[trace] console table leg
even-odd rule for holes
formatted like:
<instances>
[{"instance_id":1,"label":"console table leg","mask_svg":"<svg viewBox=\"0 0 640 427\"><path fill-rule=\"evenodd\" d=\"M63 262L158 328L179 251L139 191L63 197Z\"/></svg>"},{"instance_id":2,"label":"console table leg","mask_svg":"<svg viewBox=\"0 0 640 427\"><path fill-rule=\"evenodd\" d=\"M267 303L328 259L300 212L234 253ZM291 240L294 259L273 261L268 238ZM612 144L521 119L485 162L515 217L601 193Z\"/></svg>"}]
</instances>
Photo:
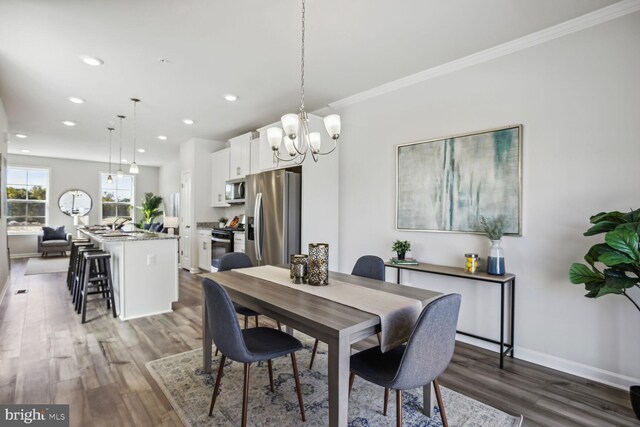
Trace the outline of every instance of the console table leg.
<instances>
[{"instance_id":1,"label":"console table leg","mask_svg":"<svg viewBox=\"0 0 640 427\"><path fill-rule=\"evenodd\" d=\"M397 274L397 284L400 284L401 280L400 279L401 270L400 268L396 268Z\"/></svg>"},{"instance_id":2,"label":"console table leg","mask_svg":"<svg viewBox=\"0 0 640 427\"><path fill-rule=\"evenodd\" d=\"M513 358L515 350L514 337L515 314L515 276L511 282L511 314L510 337L510 343L512 347L511 350L511 358Z\"/></svg>"},{"instance_id":3,"label":"console table leg","mask_svg":"<svg viewBox=\"0 0 640 427\"><path fill-rule=\"evenodd\" d=\"M505 287L504 282L501 285L501 302L500 307L501 305L500 316L500 369L504 368L503 367L504 351L504 302L505 304L504 297Z\"/></svg>"}]
</instances>

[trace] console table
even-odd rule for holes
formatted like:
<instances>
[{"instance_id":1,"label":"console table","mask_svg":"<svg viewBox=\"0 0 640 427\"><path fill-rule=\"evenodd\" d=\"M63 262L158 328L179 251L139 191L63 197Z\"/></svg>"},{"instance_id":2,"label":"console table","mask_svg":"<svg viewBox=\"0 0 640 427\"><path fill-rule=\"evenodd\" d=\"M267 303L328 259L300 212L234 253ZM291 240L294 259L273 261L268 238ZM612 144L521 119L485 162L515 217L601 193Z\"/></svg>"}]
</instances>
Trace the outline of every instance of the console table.
<instances>
[{"instance_id":1,"label":"console table","mask_svg":"<svg viewBox=\"0 0 640 427\"><path fill-rule=\"evenodd\" d=\"M461 268L434 264L420 263L416 265L406 264L396 264L386 261L384 266L397 269L397 283L401 284L401 270L407 270L424 273L428 273L492 283L499 284L501 288L500 321L500 341L461 331L456 332L460 334L496 344L500 345L500 367L502 370L504 357L508 354L514 358L514 330L515 308L515 275L508 273L502 276L489 275L485 272L468 273L465 269ZM506 284L510 284L510 342L505 344L505 330L504 326L505 320L505 288Z\"/></svg>"}]
</instances>

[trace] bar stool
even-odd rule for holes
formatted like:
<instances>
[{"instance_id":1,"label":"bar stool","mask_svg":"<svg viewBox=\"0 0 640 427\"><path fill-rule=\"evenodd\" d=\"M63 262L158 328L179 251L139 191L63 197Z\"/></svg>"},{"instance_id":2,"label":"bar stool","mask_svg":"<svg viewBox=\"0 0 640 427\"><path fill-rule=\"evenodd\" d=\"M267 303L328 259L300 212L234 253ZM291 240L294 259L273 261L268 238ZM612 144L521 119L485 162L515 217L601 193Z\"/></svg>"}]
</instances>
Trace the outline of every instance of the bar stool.
<instances>
[{"instance_id":1,"label":"bar stool","mask_svg":"<svg viewBox=\"0 0 640 427\"><path fill-rule=\"evenodd\" d=\"M113 317L117 317L110 266L110 254L103 251L88 251L83 253L84 265L82 273L82 281L80 297L81 301L81 305L82 323L86 323L86 307L88 302L107 301L107 309L112 309ZM97 295L100 294L101 298L95 298L89 299L88 295Z\"/></svg>"},{"instance_id":2,"label":"bar stool","mask_svg":"<svg viewBox=\"0 0 640 427\"><path fill-rule=\"evenodd\" d=\"M75 311L79 314L81 311L80 301L81 293L81 289L83 281L83 277L84 269L85 265L83 257L85 253L92 252L102 252L102 250L91 245L92 246L79 247L77 252L76 267L73 281L72 298L72 302L75 306Z\"/></svg>"},{"instance_id":3,"label":"bar stool","mask_svg":"<svg viewBox=\"0 0 640 427\"><path fill-rule=\"evenodd\" d=\"M72 294L75 276L77 271L78 249L81 247L93 247L93 245L88 239L84 239L84 241L80 241L76 240L72 241L72 245L70 253L68 273L67 276L67 283L68 289Z\"/></svg>"}]
</instances>

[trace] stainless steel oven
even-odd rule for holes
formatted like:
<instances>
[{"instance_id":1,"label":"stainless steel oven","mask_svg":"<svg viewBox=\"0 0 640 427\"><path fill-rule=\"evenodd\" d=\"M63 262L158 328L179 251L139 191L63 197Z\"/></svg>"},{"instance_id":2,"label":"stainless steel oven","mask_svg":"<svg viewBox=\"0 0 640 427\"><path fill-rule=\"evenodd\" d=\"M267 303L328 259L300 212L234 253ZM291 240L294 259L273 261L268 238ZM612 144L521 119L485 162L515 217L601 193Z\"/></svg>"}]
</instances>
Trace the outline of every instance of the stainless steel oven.
<instances>
[{"instance_id":1,"label":"stainless steel oven","mask_svg":"<svg viewBox=\"0 0 640 427\"><path fill-rule=\"evenodd\" d=\"M211 261L212 271L218 271L220 260L225 253L233 252L233 232L229 230L219 229L213 228L211 234Z\"/></svg>"}]
</instances>

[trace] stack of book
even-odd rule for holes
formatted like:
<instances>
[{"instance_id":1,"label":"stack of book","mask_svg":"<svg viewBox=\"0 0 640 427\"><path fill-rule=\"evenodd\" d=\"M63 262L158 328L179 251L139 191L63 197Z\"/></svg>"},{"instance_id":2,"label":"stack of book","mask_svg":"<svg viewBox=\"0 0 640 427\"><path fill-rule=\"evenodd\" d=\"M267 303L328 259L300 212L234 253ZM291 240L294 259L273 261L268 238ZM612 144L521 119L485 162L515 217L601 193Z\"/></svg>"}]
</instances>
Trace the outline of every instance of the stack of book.
<instances>
[{"instance_id":1,"label":"stack of book","mask_svg":"<svg viewBox=\"0 0 640 427\"><path fill-rule=\"evenodd\" d=\"M399 265L417 265L420 263L413 258L407 258L400 260L395 257L391 258L391 263Z\"/></svg>"}]
</instances>

